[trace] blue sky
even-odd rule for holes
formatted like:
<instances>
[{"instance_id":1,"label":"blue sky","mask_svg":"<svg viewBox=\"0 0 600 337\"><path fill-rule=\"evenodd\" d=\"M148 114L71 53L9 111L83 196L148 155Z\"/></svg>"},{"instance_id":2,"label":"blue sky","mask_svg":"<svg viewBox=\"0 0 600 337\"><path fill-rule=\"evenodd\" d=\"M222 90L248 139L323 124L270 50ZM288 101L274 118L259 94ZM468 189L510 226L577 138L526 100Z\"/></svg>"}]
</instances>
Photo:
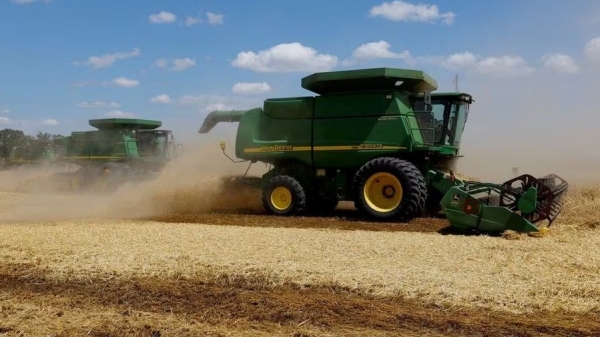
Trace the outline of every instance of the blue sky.
<instances>
[{"instance_id":1,"label":"blue sky","mask_svg":"<svg viewBox=\"0 0 600 337\"><path fill-rule=\"evenodd\" d=\"M246 108L259 106L264 98L312 94L300 88L300 78L316 71L382 66L421 68L436 78L441 90L453 90L453 75L459 74L461 90L473 93L476 101L464 141L480 144L483 136L493 134L495 126L512 127L520 135L503 141L519 144L527 139L528 124L540 117L531 108L555 109L556 113L544 115L546 125L553 133L569 126L574 132L591 127L589 121L579 124L558 112L559 107L575 108L585 121L584 111L596 108L592 99L600 93L597 83L600 66L600 2L591 0L569 1L532 0L478 1L461 0L415 1L276 1L272 0L234 1L33 0L0 0L0 127L15 127L32 134L40 131L66 134L75 130L89 129L87 119L109 116L131 116L163 120L164 127L193 138L207 112L216 108Z\"/></svg>"}]
</instances>

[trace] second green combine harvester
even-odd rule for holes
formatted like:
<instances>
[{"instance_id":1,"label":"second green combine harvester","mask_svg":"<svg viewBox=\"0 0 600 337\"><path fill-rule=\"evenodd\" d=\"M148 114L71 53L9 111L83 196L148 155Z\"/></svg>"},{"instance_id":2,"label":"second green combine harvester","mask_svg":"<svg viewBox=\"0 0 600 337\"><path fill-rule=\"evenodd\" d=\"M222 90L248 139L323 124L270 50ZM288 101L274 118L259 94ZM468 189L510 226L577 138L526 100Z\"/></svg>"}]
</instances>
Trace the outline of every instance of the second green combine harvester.
<instances>
[{"instance_id":1,"label":"second green combine harvester","mask_svg":"<svg viewBox=\"0 0 600 337\"><path fill-rule=\"evenodd\" d=\"M264 206L271 213L282 215L302 214L306 212L334 210L339 201L353 201L357 209L375 219L408 221L413 218L443 211L453 227L495 232L510 229L534 233L542 228L538 223L546 219L550 224L562 208L560 200L567 187L567 183L554 175L538 179L525 174L503 184L484 184L457 179L452 172L452 165L459 156L460 144L472 99L471 95L461 92L431 93L437 89L437 82L421 70L387 68L366 69L315 73L302 79L302 87L318 95L267 99L262 107L239 111L214 111L207 116L199 132L207 134L218 122L239 122L235 146L236 157L252 162L266 162L273 167L258 180Z\"/></svg>"},{"instance_id":2,"label":"second green combine harvester","mask_svg":"<svg viewBox=\"0 0 600 337\"><path fill-rule=\"evenodd\" d=\"M26 183L27 188L48 182L50 186L68 190L104 190L113 191L126 182L141 181L154 177L163 169L166 164L180 154L181 144L176 144L171 130L157 129L162 125L162 121L142 119L115 118L89 120L89 124L98 130L80 131L72 132L69 136L61 139L61 144L64 148L64 153L57 161L76 167L75 171L56 173Z\"/></svg>"}]
</instances>

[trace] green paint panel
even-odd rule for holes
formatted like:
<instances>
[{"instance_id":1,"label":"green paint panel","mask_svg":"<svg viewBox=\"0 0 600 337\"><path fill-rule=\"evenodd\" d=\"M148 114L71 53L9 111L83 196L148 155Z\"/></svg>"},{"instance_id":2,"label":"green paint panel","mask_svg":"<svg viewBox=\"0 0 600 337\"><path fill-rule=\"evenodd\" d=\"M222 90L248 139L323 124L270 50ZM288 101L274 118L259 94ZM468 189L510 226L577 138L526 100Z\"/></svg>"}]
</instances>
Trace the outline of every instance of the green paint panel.
<instances>
[{"instance_id":1,"label":"green paint panel","mask_svg":"<svg viewBox=\"0 0 600 337\"><path fill-rule=\"evenodd\" d=\"M398 93L389 92L387 93L364 93L348 95L349 94L325 96L319 96L315 98L315 119L326 118L337 118L342 117L346 118L364 116L373 116L396 115L409 110L406 104L408 104L406 95L402 95ZM395 99L400 96L400 99Z\"/></svg>"},{"instance_id":2,"label":"green paint panel","mask_svg":"<svg viewBox=\"0 0 600 337\"><path fill-rule=\"evenodd\" d=\"M314 120L314 143L315 149L314 154L315 166L323 168L331 167L350 168L359 166L372 158L386 154L394 154L398 152L405 152L411 147L411 140L404 126L404 121L399 115L381 120L379 116L370 117L339 119L335 118Z\"/></svg>"},{"instance_id":3,"label":"green paint panel","mask_svg":"<svg viewBox=\"0 0 600 337\"><path fill-rule=\"evenodd\" d=\"M294 97L292 98L268 99L264 101L264 113L270 117L282 119L304 119L313 117L314 105L314 97Z\"/></svg>"},{"instance_id":4,"label":"green paint panel","mask_svg":"<svg viewBox=\"0 0 600 337\"><path fill-rule=\"evenodd\" d=\"M114 160L134 158L138 157L137 146L135 139L129 132L109 130L103 130L101 131L75 132L71 133L71 141L67 148L67 158L77 161L96 159Z\"/></svg>"},{"instance_id":5,"label":"green paint panel","mask_svg":"<svg viewBox=\"0 0 600 337\"><path fill-rule=\"evenodd\" d=\"M239 127L237 132L236 149L236 156L239 158L262 161L270 163L274 163L278 161L294 159L307 165L312 165L312 158L310 149L312 137L311 138L312 119L308 118L304 119L277 119L267 115L262 109L257 108L248 111L241 117Z\"/></svg>"}]
</instances>

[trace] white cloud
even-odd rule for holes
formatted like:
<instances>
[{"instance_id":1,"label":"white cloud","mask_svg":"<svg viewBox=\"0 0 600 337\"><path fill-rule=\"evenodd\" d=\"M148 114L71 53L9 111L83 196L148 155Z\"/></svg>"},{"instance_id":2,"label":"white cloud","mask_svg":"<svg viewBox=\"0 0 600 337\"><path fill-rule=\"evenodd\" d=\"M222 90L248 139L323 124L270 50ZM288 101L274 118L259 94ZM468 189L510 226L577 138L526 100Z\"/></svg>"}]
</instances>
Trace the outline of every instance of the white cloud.
<instances>
[{"instance_id":1,"label":"white cloud","mask_svg":"<svg viewBox=\"0 0 600 337\"><path fill-rule=\"evenodd\" d=\"M114 102L109 102L95 101L93 102L79 102L78 101L77 106L83 108L103 108L108 107L115 108L119 108L120 106L118 103Z\"/></svg>"},{"instance_id":2,"label":"white cloud","mask_svg":"<svg viewBox=\"0 0 600 337\"><path fill-rule=\"evenodd\" d=\"M0 124L3 125L8 125L12 124L12 120L11 119L7 117L1 116L0 119Z\"/></svg>"},{"instance_id":3,"label":"white cloud","mask_svg":"<svg viewBox=\"0 0 600 337\"><path fill-rule=\"evenodd\" d=\"M580 70L571 56L559 53L555 53L553 54L547 54L541 57L543 62L544 62L544 66L554 71L560 72L571 73L576 73Z\"/></svg>"},{"instance_id":4,"label":"white cloud","mask_svg":"<svg viewBox=\"0 0 600 337\"><path fill-rule=\"evenodd\" d=\"M6 109L2 109L1 112L3 114L10 114L10 110L5 108Z\"/></svg>"},{"instance_id":5,"label":"white cloud","mask_svg":"<svg viewBox=\"0 0 600 337\"><path fill-rule=\"evenodd\" d=\"M225 15L221 14L211 13L213 12L208 12L204 15L206 15L206 20L200 17L197 17L187 16L185 22L184 20L184 25L189 27L192 26L204 23L207 23L211 25L222 25L224 20Z\"/></svg>"},{"instance_id":6,"label":"white cloud","mask_svg":"<svg viewBox=\"0 0 600 337\"><path fill-rule=\"evenodd\" d=\"M123 87L134 87L139 85L139 81L133 79L129 79L124 77L121 77L113 79L113 83L118 86Z\"/></svg>"},{"instance_id":7,"label":"white cloud","mask_svg":"<svg viewBox=\"0 0 600 337\"><path fill-rule=\"evenodd\" d=\"M589 60L593 62L600 63L600 37L597 37L592 39L585 45L584 50L584 56Z\"/></svg>"},{"instance_id":8,"label":"white cloud","mask_svg":"<svg viewBox=\"0 0 600 337\"><path fill-rule=\"evenodd\" d=\"M165 68L166 67L171 63L172 65L171 70L179 72L194 66L196 65L196 61L192 59L185 57L187 58L179 58L168 61L164 58L159 59L154 62L153 65L154 66L161 68Z\"/></svg>"},{"instance_id":9,"label":"white cloud","mask_svg":"<svg viewBox=\"0 0 600 337\"><path fill-rule=\"evenodd\" d=\"M198 18L190 17L192 16L187 16L185 21L184 24L184 25L189 27L190 26L196 25L202 23L202 20Z\"/></svg>"},{"instance_id":10,"label":"white cloud","mask_svg":"<svg viewBox=\"0 0 600 337\"><path fill-rule=\"evenodd\" d=\"M115 118L130 118L135 117L135 114L130 112L126 112L119 110L113 110L106 113L105 114L106 117Z\"/></svg>"},{"instance_id":11,"label":"white cloud","mask_svg":"<svg viewBox=\"0 0 600 337\"><path fill-rule=\"evenodd\" d=\"M232 92L240 94L251 94L262 93L270 91L272 89L270 85L264 82L257 82L255 83L236 83L232 88Z\"/></svg>"},{"instance_id":12,"label":"white cloud","mask_svg":"<svg viewBox=\"0 0 600 337\"><path fill-rule=\"evenodd\" d=\"M347 65L354 63L355 61L359 61L373 59L379 59L383 58L392 59L403 59L407 60L410 59L410 53L406 50L400 53L395 53L390 50L391 46L387 41L381 40L382 41L366 43L360 46L354 50L352 54L352 58L344 61L344 64Z\"/></svg>"},{"instance_id":13,"label":"white cloud","mask_svg":"<svg viewBox=\"0 0 600 337\"><path fill-rule=\"evenodd\" d=\"M342 62L346 65L362 60L377 59L400 59L412 66L423 64L433 65L453 70L458 70L462 69L471 70L484 74L500 76L515 76L527 74L534 72L534 68L530 67L522 57L511 55L507 55L495 57L482 57L466 51L444 56L429 55L421 56L414 56L407 50L400 53L392 52L390 44L383 40L376 42L372 42L364 44L355 49L351 58Z\"/></svg>"},{"instance_id":14,"label":"white cloud","mask_svg":"<svg viewBox=\"0 0 600 337\"><path fill-rule=\"evenodd\" d=\"M165 94L161 94L157 96L156 96L151 99L151 102L156 103L162 103L164 104L169 103L171 102L171 98L169 95Z\"/></svg>"},{"instance_id":15,"label":"white cloud","mask_svg":"<svg viewBox=\"0 0 600 337\"><path fill-rule=\"evenodd\" d=\"M196 64L195 61L189 58L179 58L181 59L177 59L173 60L173 68L171 68L175 71L182 71L188 68L192 67Z\"/></svg>"},{"instance_id":16,"label":"white cloud","mask_svg":"<svg viewBox=\"0 0 600 337\"><path fill-rule=\"evenodd\" d=\"M212 12L208 12L206 13L207 19L209 24L214 25L219 25L223 24L223 21L224 15L220 14L210 13Z\"/></svg>"},{"instance_id":17,"label":"white cloud","mask_svg":"<svg viewBox=\"0 0 600 337\"><path fill-rule=\"evenodd\" d=\"M42 125L49 126L55 126L59 124L57 120L53 119L47 119L45 120L40 121L41 126Z\"/></svg>"},{"instance_id":18,"label":"white cloud","mask_svg":"<svg viewBox=\"0 0 600 337\"><path fill-rule=\"evenodd\" d=\"M522 57L507 55L506 56L496 57L490 57L480 60L475 64L475 68L480 72L486 74L493 74L505 76L519 75L529 73L534 71L534 69L528 66L526 62Z\"/></svg>"},{"instance_id":19,"label":"white cloud","mask_svg":"<svg viewBox=\"0 0 600 337\"><path fill-rule=\"evenodd\" d=\"M18 5L29 4L36 2L43 2L48 3L52 0L11 0L9 1L18 4Z\"/></svg>"},{"instance_id":20,"label":"white cloud","mask_svg":"<svg viewBox=\"0 0 600 337\"><path fill-rule=\"evenodd\" d=\"M257 52L249 51L240 52L232 63L233 66L253 70L259 72L303 72L328 71L337 65L338 61L337 56L326 54L319 54L315 49L305 46L297 42L292 43L286 43L277 45L268 49Z\"/></svg>"},{"instance_id":21,"label":"white cloud","mask_svg":"<svg viewBox=\"0 0 600 337\"><path fill-rule=\"evenodd\" d=\"M476 55L470 52L460 52L445 56L421 56L410 59L410 62L414 64L420 63L431 64L452 70L471 70L483 74L505 77L510 76L519 76L528 74L534 72L534 68L530 67L522 57L511 55L488 57L484 57Z\"/></svg>"},{"instance_id":22,"label":"white cloud","mask_svg":"<svg viewBox=\"0 0 600 337\"><path fill-rule=\"evenodd\" d=\"M161 67L165 67L167 66L167 62L166 60L161 58L161 59L156 60L153 64L154 66Z\"/></svg>"},{"instance_id":23,"label":"white cloud","mask_svg":"<svg viewBox=\"0 0 600 337\"><path fill-rule=\"evenodd\" d=\"M148 18L151 23L158 24L171 23L175 22L177 17L172 13L164 11L162 11L159 13L150 15Z\"/></svg>"},{"instance_id":24,"label":"white cloud","mask_svg":"<svg viewBox=\"0 0 600 337\"><path fill-rule=\"evenodd\" d=\"M433 23L438 20L442 20L445 24L452 24L456 13L450 12L441 13L436 5L418 4L417 5L402 1L395 1L391 2L385 2L380 5L372 7L369 14L373 17L379 16L392 21L423 22L428 22Z\"/></svg>"},{"instance_id":25,"label":"white cloud","mask_svg":"<svg viewBox=\"0 0 600 337\"><path fill-rule=\"evenodd\" d=\"M451 69L458 69L468 67L476 66L478 61L478 57L473 54L469 52L463 52L459 53L454 53L449 56L442 59L441 62L442 66Z\"/></svg>"},{"instance_id":26,"label":"white cloud","mask_svg":"<svg viewBox=\"0 0 600 337\"><path fill-rule=\"evenodd\" d=\"M111 66L118 60L136 57L142 54L139 48L135 48L130 52L121 52L106 54L99 56L93 56L89 57L87 61L83 62L74 62L75 65L86 65L90 66L95 69L105 68Z\"/></svg>"}]
</instances>

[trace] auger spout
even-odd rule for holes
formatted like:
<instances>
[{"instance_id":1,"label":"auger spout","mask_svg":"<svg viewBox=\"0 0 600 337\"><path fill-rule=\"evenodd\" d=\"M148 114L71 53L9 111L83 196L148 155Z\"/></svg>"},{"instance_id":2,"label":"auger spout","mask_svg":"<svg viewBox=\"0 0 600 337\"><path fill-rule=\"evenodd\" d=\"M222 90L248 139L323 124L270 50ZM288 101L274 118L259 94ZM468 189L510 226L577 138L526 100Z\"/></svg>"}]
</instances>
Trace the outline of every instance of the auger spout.
<instances>
[{"instance_id":1,"label":"auger spout","mask_svg":"<svg viewBox=\"0 0 600 337\"><path fill-rule=\"evenodd\" d=\"M247 110L243 110L237 111L233 110L229 111L221 111L217 110L209 113L206 117L203 123L198 132L202 134L208 133L214 126L220 122L239 122L242 116Z\"/></svg>"}]
</instances>

